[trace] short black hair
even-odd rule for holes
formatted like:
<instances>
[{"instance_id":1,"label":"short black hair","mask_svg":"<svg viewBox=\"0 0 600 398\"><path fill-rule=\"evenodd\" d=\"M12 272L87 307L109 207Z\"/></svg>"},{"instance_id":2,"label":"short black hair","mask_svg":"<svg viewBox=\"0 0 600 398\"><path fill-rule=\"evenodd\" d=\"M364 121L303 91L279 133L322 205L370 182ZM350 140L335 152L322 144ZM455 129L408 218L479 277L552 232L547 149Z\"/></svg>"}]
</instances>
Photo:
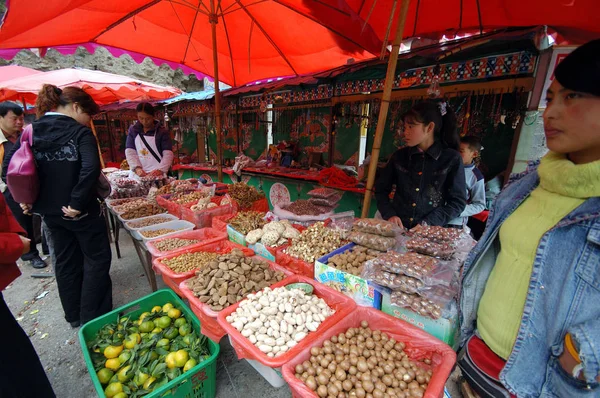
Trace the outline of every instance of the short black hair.
<instances>
[{"instance_id":1,"label":"short black hair","mask_svg":"<svg viewBox=\"0 0 600 398\"><path fill-rule=\"evenodd\" d=\"M143 112L154 117L155 111L154 107L151 104L147 102L143 102L143 103L138 104L136 108L136 112Z\"/></svg>"},{"instance_id":2,"label":"short black hair","mask_svg":"<svg viewBox=\"0 0 600 398\"><path fill-rule=\"evenodd\" d=\"M473 136L464 136L466 137L461 137L460 142L468 145L471 150L474 151L480 152L482 148L481 140L477 137Z\"/></svg>"},{"instance_id":3,"label":"short black hair","mask_svg":"<svg viewBox=\"0 0 600 398\"><path fill-rule=\"evenodd\" d=\"M596 39L585 44L579 47L569 54L555 69L555 78L562 86L570 90L587 93L600 98L600 39Z\"/></svg>"},{"instance_id":4,"label":"short black hair","mask_svg":"<svg viewBox=\"0 0 600 398\"><path fill-rule=\"evenodd\" d=\"M0 117L4 117L7 115L9 111L12 111L15 115L20 116L23 114L23 110L20 106L13 102L7 101L5 102L0 103Z\"/></svg>"}]
</instances>

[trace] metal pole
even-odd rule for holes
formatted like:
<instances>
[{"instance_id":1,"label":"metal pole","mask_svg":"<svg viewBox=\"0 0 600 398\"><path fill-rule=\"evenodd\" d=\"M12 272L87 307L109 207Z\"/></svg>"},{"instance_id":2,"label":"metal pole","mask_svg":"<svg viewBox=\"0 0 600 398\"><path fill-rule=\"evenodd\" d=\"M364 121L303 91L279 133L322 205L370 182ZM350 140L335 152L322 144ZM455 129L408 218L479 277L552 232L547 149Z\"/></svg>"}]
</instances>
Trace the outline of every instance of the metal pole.
<instances>
[{"instance_id":1,"label":"metal pole","mask_svg":"<svg viewBox=\"0 0 600 398\"><path fill-rule=\"evenodd\" d=\"M210 0L210 5L211 13L209 17L209 21L211 25L212 41L213 53L214 75L215 105L215 117L217 145L217 165L218 181L223 183L222 162L221 129L221 108L219 84L218 57L217 45L216 26L218 22L218 17L216 13L215 2L214 0Z\"/></svg>"},{"instance_id":2,"label":"metal pole","mask_svg":"<svg viewBox=\"0 0 600 398\"><path fill-rule=\"evenodd\" d=\"M402 42L407 13L410 0L403 0L399 16L398 24L388 64L388 66L381 103L377 126L370 160L366 190L363 204L362 215L363 218L368 217L373 189L383 134L387 118L390 100L401 42Z\"/></svg>"}]
</instances>

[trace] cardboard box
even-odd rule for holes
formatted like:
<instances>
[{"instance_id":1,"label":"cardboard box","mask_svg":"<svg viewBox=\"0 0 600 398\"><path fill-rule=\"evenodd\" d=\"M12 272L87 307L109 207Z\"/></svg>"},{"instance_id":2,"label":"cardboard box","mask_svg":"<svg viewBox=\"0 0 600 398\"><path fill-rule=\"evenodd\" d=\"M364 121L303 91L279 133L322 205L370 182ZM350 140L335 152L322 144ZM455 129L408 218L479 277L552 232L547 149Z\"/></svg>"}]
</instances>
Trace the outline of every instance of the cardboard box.
<instances>
[{"instance_id":1,"label":"cardboard box","mask_svg":"<svg viewBox=\"0 0 600 398\"><path fill-rule=\"evenodd\" d=\"M329 258L347 251L353 248L356 245L352 243L338 249L327 255L315 261L314 278L319 282L341 290L344 294L352 298L358 305L380 309L382 296L380 287L362 278L334 268L327 265Z\"/></svg>"},{"instance_id":2,"label":"cardboard box","mask_svg":"<svg viewBox=\"0 0 600 398\"><path fill-rule=\"evenodd\" d=\"M270 261L271 261L275 262L276 260L275 256L268 250L266 246L259 242L255 243L257 244L252 244L248 246L251 249L258 255Z\"/></svg>"},{"instance_id":3,"label":"cardboard box","mask_svg":"<svg viewBox=\"0 0 600 398\"><path fill-rule=\"evenodd\" d=\"M385 313L406 321L422 329L426 332L452 346L457 342L456 335L458 331L458 314L451 319L440 318L436 320L422 316L409 309L396 306L390 303L391 295L390 290L385 288L382 292L382 303L381 310Z\"/></svg>"},{"instance_id":4,"label":"cardboard box","mask_svg":"<svg viewBox=\"0 0 600 398\"><path fill-rule=\"evenodd\" d=\"M243 246L247 246L247 241L246 243L245 235L237 231L232 227L229 225L227 225L227 232L229 240L235 243L239 244Z\"/></svg>"}]
</instances>

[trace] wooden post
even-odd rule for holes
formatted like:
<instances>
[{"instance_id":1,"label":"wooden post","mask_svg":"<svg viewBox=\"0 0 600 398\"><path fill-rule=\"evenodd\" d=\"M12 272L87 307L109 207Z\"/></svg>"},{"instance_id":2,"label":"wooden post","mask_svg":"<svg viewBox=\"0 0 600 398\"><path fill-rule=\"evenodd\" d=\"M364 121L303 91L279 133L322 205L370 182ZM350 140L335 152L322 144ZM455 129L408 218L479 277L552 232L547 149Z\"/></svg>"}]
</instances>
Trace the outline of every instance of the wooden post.
<instances>
[{"instance_id":1,"label":"wooden post","mask_svg":"<svg viewBox=\"0 0 600 398\"><path fill-rule=\"evenodd\" d=\"M217 45L216 26L218 22L218 17L216 11L214 0L210 0L210 5L211 13L209 16L209 21L211 25L212 41L213 54L214 74L215 106L215 121L217 144L217 165L218 181L223 183L222 162L222 152L223 154L221 143L221 106L219 84L218 57Z\"/></svg>"},{"instance_id":2,"label":"wooden post","mask_svg":"<svg viewBox=\"0 0 600 398\"><path fill-rule=\"evenodd\" d=\"M401 6L397 28L390 56L388 63L388 67L382 97L377 126L372 149L369 167L367 183L362 212L362 218L368 217L373 189L383 134L387 118L390 100L400 47L403 37L403 32L410 0L403 0Z\"/></svg>"},{"instance_id":3,"label":"wooden post","mask_svg":"<svg viewBox=\"0 0 600 398\"><path fill-rule=\"evenodd\" d=\"M90 121L90 126L96 139L98 152L99 154L101 166L102 169L106 168L105 167L105 165L101 150L99 141L96 129L92 118Z\"/></svg>"},{"instance_id":4,"label":"wooden post","mask_svg":"<svg viewBox=\"0 0 600 398\"><path fill-rule=\"evenodd\" d=\"M112 128L110 120L107 112L106 111L105 116L106 122L110 148L111 158L113 162L118 162L118 160L115 153L114 142L112 134Z\"/></svg>"}]
</instances>

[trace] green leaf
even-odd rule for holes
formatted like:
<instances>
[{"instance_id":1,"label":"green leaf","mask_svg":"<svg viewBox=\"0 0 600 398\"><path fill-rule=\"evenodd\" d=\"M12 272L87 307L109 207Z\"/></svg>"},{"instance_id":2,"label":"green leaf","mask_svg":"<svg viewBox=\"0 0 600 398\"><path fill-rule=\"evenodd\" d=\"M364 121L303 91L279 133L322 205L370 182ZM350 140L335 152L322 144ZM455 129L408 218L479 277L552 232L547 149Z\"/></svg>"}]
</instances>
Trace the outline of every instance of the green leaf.
<instances>
[{"instance_id":1,"label":"green leaf","mask_svg":"<svg viewBox=\"0 0 600 398\"><path fill-rule=\"evenodd\" d=\"M170 351L165 350L164 348L160 347L155 350L158 355L161 356L169 354Z\"/></svg>"},{"instance_id":2,"label":"green leaf","mask_svg":"<svg viewBox=\"0 0 600 398\"><path fill-rule=\"evenodd\" d=\"M157 378L163 374L167 368L167 367L166 363L159 363L154 370L151 375Z\"/></svg>"}]
</instances>

